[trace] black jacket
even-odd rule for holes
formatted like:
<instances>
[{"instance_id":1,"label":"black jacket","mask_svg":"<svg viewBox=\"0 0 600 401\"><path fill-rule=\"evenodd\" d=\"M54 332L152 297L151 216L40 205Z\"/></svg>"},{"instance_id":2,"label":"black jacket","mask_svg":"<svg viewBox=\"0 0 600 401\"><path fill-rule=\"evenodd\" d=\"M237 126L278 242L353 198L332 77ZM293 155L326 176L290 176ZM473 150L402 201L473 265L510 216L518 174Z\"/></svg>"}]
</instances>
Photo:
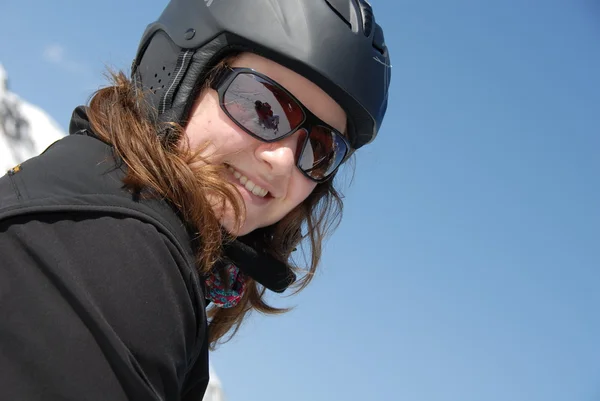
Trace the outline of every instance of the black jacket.
<instances>
[{"instance_id":1,"label":"black jacket","mask_svg":"<svg viewBox=\"0 0 600 401\"><path fill-rule=\"evenodd\" d=\"M123 169L115 164L111 147L93 136L71 135L53 144L44 154L25 162L0 179L0 400L201 400L209 380L206 313L201 281L194 268L194 257L190 235L175 211L165 202L158 200L139 200L122 188ZM73 128L85 128L85 121L79 117Z\"/></svg>"}]
</instances>

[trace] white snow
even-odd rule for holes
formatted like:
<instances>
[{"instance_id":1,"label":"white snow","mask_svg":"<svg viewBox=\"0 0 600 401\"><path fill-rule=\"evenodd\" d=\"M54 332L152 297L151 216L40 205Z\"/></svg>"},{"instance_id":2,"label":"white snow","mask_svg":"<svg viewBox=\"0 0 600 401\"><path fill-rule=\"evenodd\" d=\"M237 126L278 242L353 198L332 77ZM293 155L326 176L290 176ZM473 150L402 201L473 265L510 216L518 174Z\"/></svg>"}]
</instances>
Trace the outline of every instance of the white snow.
<instances>
[{"instance_id":1,"label":"white snow","mask_svg":"<svg viewBox=\"0 0 600 401\"><path fill-rule=\"evenodd\" d=\"M202 401L226 401L226 400L222 385L218 377L211 368L210 371L210 378L206 392L204 397Z\"/></svg>"},{"instance_id":2,"label":"white snow","mask_svg":"<svg viewBox=\"0 0 600 401\"><path fill-rule=\"evenodd\" d=\"M7 73L0 63L0 175L2 175L9 169L29 158L38 155L52 143L65 135L57 123L46 113L38 107L25 101L9 90Z\"/></svg>"}]
</instances>

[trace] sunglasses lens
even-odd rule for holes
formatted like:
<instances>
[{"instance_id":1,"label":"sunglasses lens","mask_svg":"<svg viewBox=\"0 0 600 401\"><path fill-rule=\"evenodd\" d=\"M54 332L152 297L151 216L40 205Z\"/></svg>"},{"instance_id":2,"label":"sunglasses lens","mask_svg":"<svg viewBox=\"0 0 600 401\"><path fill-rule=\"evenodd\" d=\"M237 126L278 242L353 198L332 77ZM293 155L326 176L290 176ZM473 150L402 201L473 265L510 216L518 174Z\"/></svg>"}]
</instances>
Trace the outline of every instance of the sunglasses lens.
<instances>
[{"instance_id":1,"label":"sunglasses lens","mask_svg":"<svg viewBox=\"0 0 600 401\"><path fill-rule=\"evenodd\" d=\"M344 159L348 150L346 144L339 134L329 128L322 126L314 126L311 130L298 162L298 166L313 179L318 180L323 180L327 178L337 169Z\"/></svg>"},{"instance_id":2,"label":"sunglasses lens","mask_svg":"<svg viewBox=\"0 0 600 401\"><path fill-rule=\"evenodd\" d=\"M224 107L234 121L259 138L268 141L276 140L297 128L305 118L301 107L283 90L276 85L256 75L249 73L239 73L228 87L224 94Z\"/></svg>"}]
</instances>

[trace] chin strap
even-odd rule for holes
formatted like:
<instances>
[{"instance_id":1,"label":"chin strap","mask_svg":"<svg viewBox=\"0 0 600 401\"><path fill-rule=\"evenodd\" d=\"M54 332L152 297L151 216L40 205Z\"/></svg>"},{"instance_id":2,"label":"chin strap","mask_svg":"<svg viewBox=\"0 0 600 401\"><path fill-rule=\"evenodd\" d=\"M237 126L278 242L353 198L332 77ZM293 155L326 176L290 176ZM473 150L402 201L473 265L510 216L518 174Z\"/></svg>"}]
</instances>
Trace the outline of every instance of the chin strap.
<instances>
[{"instance_id":1,"label":"chin strap","mask_svg":"<svg viewBox=\"0 0 600 401\"><path fill-rule=\"evenodd\" d=\"M253 248L239 240L235 240L224 245L226 283L222 279L216 269L211 272L205 280L206 288L205 298L213 303L218 307L230 308L238 304L246 289L247 277L250 277L266 288L277 293L282 293L296 280L296 276L288 265L265 253L258 252Z\"/></svg>"}]
</instances>

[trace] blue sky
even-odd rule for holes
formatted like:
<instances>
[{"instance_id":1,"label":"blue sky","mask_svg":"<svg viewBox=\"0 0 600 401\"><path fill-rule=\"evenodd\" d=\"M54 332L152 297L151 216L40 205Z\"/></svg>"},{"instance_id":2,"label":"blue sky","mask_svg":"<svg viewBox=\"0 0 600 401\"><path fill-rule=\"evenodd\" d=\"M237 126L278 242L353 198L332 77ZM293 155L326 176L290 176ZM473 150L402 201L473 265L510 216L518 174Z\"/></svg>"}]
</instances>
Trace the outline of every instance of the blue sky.
<instances>
[{"instance_id":1,"label":"blue sky","mask_svg":"<svg viewBox=\"0 0 600 401\"><path fill-rule=\"evenodd\" d=\"M377 20L383 25L393 64L392 91L387 118L376 142L357 153L355 180L346 193L345 219L326 247L324 267L310 287L297 296L276 301L280 305L297 305L294 311L282 317L253 316L236 338L214 354L212 361L225 387L229 400L270 400L549 401L600 400L600 187L600 3L592 0L427 1L372 0ZM9 73L11 89L45 109L66 129L72 108L83 102L102 82L101 75L106 65L127 69L145 25L158 16L165 3L106 0L102 2L4 0L0 14L0 61Z\"/></svg>"}]
</instances>

